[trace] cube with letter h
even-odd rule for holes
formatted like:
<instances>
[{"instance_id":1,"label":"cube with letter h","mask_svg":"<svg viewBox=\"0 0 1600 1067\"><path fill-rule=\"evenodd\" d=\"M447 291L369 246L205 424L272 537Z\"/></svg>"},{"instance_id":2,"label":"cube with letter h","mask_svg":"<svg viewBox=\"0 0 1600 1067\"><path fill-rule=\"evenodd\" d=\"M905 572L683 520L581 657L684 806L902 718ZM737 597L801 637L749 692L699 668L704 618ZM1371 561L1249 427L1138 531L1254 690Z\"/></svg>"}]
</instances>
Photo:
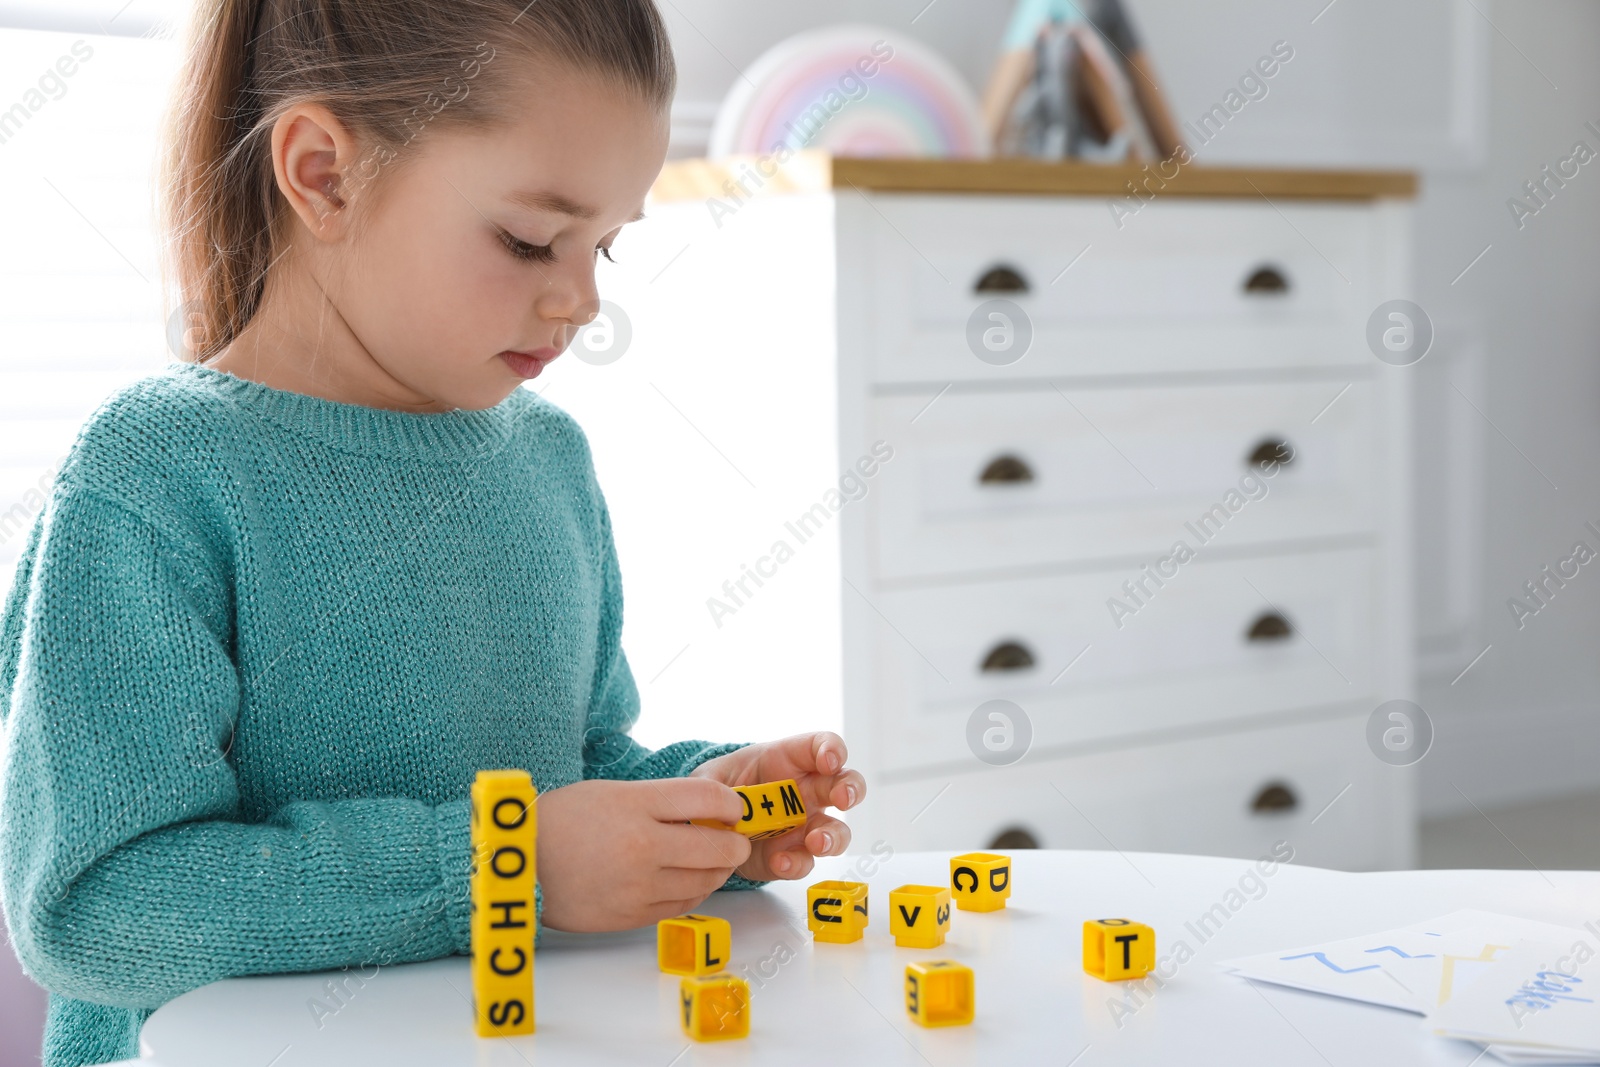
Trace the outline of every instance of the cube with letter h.
<instances>
[{"instance_id":1,"label":"cube with letter h","mask_svg":"<svg viewBox=\"0 0 1600 1067\"><path fill-rule=\"evenodd\" d=\"M866 883L846 881L824 880L813 884L807 888L807 926L817 943L850 943L860 940L868 923L868 887Z\"/></svg>"},{"instance_id":2,"label":"cube with letter h","mask_svg":"<svg viewBox=\"0 0 1600 1067\"><path fill-rule=\"evenodd\" d=\"M1083 925L1083 970L1096 977L1108 981L1143 977L1155 967L1155 935L1150 927L1122 918L1087 920Z\"/></svg>"},{"instance_id":3,"label":"cube with letter h","mask_svg":"<svg viewBox=\"0 0 1600 1067\"><path fill-rule=\"evenodd\" d=\"M685 977L680 980L679 997L681 1026L686 1035L697 1041L712 1041L748 1037L750 1024L748 983L742 978L727 973Z\"/></svg>"},{"instance_id":4,"label":"cube with letter h","mask_svg":"<svg viewBox=\"0 0 1600 1067\"><path fill-rule=\"evenodd\" d=\"M942 886L905 885L891 891L889 895L890 932L899 947L931 948L941 946L950 927L951 909L950 889Z\"/></svg>"},{"instance_id":5,"label":"cube with letter h","mask_svg":"<svg viewBox=\"0 0 1600 1067\"><path fill-rule=\"evenodd\" d=\"M720 970L725 966L731 951L731 925L726 919L698 914L686 914L658 922L658 965L661 972L686 976L709 974Z\"/></svg>"},{"instance_id":6,"label":"cube with letter h","mask_svg":"<svg viewBox=\"0 0 1600 1067\"><path fill-rule=\"evenodd\" d=\"M743 801L743 815L731 828L755 841L779 837L807 823L807 814L795 780L789 779L769 783L732 787ZM727 828L726 824L713 820L690 820L693 824L716 828Z\"/></svg>"},{"instance_id":7,"label":"cube with letter h","mask_svg":"<svg viewBox=\"0 0 1600 1067\"><path fill-rule=\"evenodd\" d=\"M937 960L912 963L906 967L906 1006L908 1014L921 1026L932 1027L969 1024L973 1021L975 1010L974 974L971 968L953 960Z\"/></svg>"},{"instance_id":8,"label":"cube with letter h","mask_svg":"<svg viewBox=\"0 0 1600 1067\"><path fill-rule=\"evenodd\" d=\"M1011 891L1011 860L1007 856L988 853L969 853L953 857L950 862L952 896L956 906L965 911L989 912L1005 908Z\"/></svg>"},{"instance_id":9,"label":"cube with letter h","mask_svg":"<svg viewBox=\"0 0 1600 1067\"><path fill-rule=\"evenodd\" d=\"M483 1038L534 1033L534 949L536 792L528 772L521 770L485 770L478 773L471 788L470 829L472 852L470 867L470 914L471 968L476 1033Z\"/></svg>"}]
</instances>

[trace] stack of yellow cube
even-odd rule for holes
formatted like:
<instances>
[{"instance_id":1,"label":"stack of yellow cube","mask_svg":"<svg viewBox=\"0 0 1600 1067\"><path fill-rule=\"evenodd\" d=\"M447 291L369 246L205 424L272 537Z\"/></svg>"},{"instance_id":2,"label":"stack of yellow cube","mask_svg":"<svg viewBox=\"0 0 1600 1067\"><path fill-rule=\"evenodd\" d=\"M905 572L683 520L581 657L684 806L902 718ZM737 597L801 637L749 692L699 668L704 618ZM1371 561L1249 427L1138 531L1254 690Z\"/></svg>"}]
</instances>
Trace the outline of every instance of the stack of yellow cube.
<instances>
[{"instance_id":1,"label":"stack of yellow cube","mask_svg":"<svg viewBox=\"0 0 1600 1067\"><path fill-rule=\"evenodd\" d=\"M529 1034L535 1031L534 986L536 792L528 772L520 770L487 770L478 772L471 791L471 818L472 862L470 879L472 976L476 1033L483 1037Z\"/></svg>"}]
</instances>

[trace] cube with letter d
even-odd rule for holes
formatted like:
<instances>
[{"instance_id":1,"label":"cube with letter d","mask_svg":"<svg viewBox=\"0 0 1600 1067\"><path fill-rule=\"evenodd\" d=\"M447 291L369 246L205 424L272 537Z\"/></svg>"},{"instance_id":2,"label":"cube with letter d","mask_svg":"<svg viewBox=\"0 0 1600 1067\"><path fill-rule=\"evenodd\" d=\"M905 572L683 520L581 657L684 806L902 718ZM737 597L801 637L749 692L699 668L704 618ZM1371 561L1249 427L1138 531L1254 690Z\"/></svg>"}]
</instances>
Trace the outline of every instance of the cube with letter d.
<instances>
[{"instance_id":1,"label":"cube with letter d","mask_svg":"<svg viewBox=\"0 0 1600 1067\"><path fill-rule=\"evenodd\" d=\"M1083 969L1092 976L1108 981L1142 977L1155 967L1155 935L1151 927L1122 918L1088 920L1083 925Z\"/></svg>"},{"instance_id":2,"label":"cube with letter d","mask_svg":"<svg viewBox=\"0 0 1600 1067\"><path fill-rule=\"evenodd\" d=\"M890 932L899 947L930 948L941 946L950 927L951 901L949 889L943 886L905 885L891 891L889 895Z\"/></svg>"},{"instance_id":3,"label":"cube with letter d","mask_svg":"<svg viewBox=\"0 0 1600 1067\"><path fill-rule=\"evenodd\" d=\"M824 880L813 884L807 888L807 926L817 943L850 943L860 940L868 923L868 887L866 883L846 881Z\"/></svg>"},{"instance_id":4,"label":"cube with letter d","mask_svg":"<svg viewBox=\"0 0 1600 1067\"><path fill-rule=\"evenodd\" d=\"M714 916L686 914L658 922L658 965L661 972L683 976L701 975L720 971L726 964L731 952L731 925L728 920Z\"/></svg>"},{"instance_id":5,"label":"cube with letter d","mask_svg":"<svg viewBox=\"0 0 1600 1067\"><path fill-rule=\"evenodd\" d=\"M950 862L952 896L957 907L965 911L989 912L1004 908L1011 892L1011 860L1007 856L989 853L969 853L953 857Z\"/></svg>"}]
</instances>

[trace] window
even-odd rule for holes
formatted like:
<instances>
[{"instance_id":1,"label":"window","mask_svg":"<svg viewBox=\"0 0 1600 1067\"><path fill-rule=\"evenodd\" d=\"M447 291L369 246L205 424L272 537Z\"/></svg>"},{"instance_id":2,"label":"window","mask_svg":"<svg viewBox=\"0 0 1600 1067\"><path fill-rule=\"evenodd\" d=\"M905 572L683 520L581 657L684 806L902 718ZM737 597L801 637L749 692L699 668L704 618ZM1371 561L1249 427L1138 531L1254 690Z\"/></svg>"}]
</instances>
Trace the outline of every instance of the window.
<instances>
[{"instance_id":1,"label":"window","mask_svg":"<svg viewBox=\"0 0 1600 1067\"><path fill-rule=\"evenodd\" d=\"M158 130L180 54L176 39L157 36L184 5L175 0L23 4L0 2L0 201L5 215L0 243L0 589L8 589L27 534L44 502L54 470L65 457L83 420L114 390L162 366L168 358L152 199Z\"/></svg>"}]
</instances>

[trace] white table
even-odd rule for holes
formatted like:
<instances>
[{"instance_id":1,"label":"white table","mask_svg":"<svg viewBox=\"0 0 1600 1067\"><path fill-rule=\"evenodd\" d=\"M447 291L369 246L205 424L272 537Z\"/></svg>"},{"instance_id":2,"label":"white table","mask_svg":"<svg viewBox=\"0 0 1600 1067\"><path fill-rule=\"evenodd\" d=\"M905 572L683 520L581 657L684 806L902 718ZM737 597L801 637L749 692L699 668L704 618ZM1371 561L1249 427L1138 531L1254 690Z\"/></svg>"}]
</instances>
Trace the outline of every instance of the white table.
<instances>
[{"instance_id":1,"label":"white table","mask_svg":"<svg viewBox=\"0 0 1600 1067\"><path fill-rule=\"evenodd\" d=\"M468 961L464 956L386 968L351 992L337 1014L317 1020L308 1005L339 972L232 979L189 992L158 1009L142 1029L143 1067L231 1063L297 1067L361 1064L414 1067L604 1064L686 1067L696 1064L1034 1065L1181 1064L1466 1067L1479 1049L1425 1034L1418 1016L1240 980L1215 968L1216 960L1401 926L1467 906L1575 926L1600 918L1600 872L1432 871L1356 874L1282 865L1202 943L1189 928L1253 870L1252 861L1146 853L1014 852L1014 891L1008 910L990 914L955 912L947 944L933 951L896 948L888 935L887 892L902 883L945 883L948 854L904 853L882 860L870 881L872 920L865 940L852 945L812 945L804 927L804 882L715 896L698 910L728 917L734 925L732 969L752 983L752 1032L748 1040L697 1045L682 1037L676 1018L677 979L656 971L653 928L608 935L547 934L537 957L537 1035L481 1041L472 1034ZM1141 1004L1128 983L1104 983L1083 974L1078 956L1084 918L1127 916L1154 926L1163 958L1183 939L1196 955ZM972 1026L923 1031L908 1020L902 1004L903 967L910 961L943 956L967 962L976 972L977 1019ZM820 862L814 877L850 878L856 857ZM1118 1025L1112 1003L1138 1008Z\"/></svg>"}]
</instances>

